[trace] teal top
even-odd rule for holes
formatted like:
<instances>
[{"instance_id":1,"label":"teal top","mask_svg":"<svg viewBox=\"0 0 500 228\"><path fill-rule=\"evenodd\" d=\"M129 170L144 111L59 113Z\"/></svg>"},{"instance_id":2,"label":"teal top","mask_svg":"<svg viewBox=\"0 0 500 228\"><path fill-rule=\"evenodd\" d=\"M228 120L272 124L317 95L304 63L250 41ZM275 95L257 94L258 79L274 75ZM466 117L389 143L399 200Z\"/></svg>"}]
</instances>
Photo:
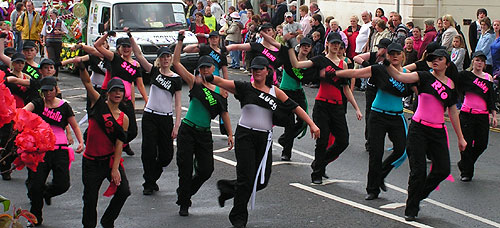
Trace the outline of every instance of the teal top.
<instances>
[{"instance_id":1,"label":"teal top","mask_svg":"<svg viewBox=\"0 0 500 228\"><path fill-rule=\"evenodd\" d=\"M184 118L189 121L200 127L209 128L211 123L211 118L210 113L201 102L200 100L199 100L195 97L193 97L190 102L189 104L189 108ZM215 92L220 94L220 90L218 86L216 86L214 90Z\"/></svg>"},{"instance_id":2,"label":"teal top","mask_svg":"<svg viewBox=\"0 0 500 228\"><path fill-rule=\"evenodd\" d=\"M378 89L376 95L376 96L371 106L377 109L386 111L391 112L402 112L403 110L403 106L402 97L396 96L382 90Z\"/></svg>"},{"instance_id":3,"label":"teal top","mask_svg":"<svg viewBox=\"0 0 500 228\"><path fill-rule=\"evenodd\" d=\"M296 80L287 74L286 71L283 71L283 73L282 80L280 85L280 89L287 90L298 90L302 89L302 83ZM294 68L293 68L291 69L295 71L294 72L298 69Z\"/></svg>"}]
</instances>

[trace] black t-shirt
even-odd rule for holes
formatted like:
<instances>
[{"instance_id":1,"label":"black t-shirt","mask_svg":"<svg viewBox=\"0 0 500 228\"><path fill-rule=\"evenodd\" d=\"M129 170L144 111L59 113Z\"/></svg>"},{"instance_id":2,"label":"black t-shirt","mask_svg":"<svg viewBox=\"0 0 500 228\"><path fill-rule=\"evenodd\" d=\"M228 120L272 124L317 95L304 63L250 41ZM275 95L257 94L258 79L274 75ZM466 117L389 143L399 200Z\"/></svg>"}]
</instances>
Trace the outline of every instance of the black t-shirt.
<instances>
[{"instance_id":1,"label":"black t-shirt","mask_svg":"<svg viewBox=\"0 0 500 228\"><path fill-rule=\"evenodd\" d=\"M110 62L106 59L100 60L102 59L94 55L89 55L89 66L92 71L99 74L104 75L105 75L105 73L106 69L110 69L111 67Z\"/></svg>"},{"instance_id":2,"label":"black t-shirt","mask_svg":"<svg viewBox=\"0 0 500 228\"><path fill-rule=\"evenodd\" d=\"M239 100L242 107L248 104L254 104L259 106L273 111L277 109L278 104L279 100L274 96L270 94L261 91L253 87L251 83L249 82L238 81L234 81L235 88L236 92L235 98Z\"/></svg>"},{"instance_id":3,"label":"black t-shirt","mask_svg":"<svg viewBox=\"0 0 500 228\"><path fill-rule=\"evenodd\" d=\"M51 125L57 126L63 128L65 128L68 124L68 118L74 115L73 111L69 104L65 102L57 108L46 108L43 99L39 98L32 101L34 108L33 112L40 116L44 121Z\"/></svg>"},{"instance_id":4,"label":"black t-shirt","mask_svg":"<svg viewBox=\"0 0 500 228\"><path fill-rule=\"evenodd\" d=\"M141 67L133 65L125 60L119 55L115 53L112 61L111 62L111 77L118 77L122 79L131 83L135 81L138 77L142 77L142 72Z\"/></svg>"},{"instance_id":5,"label":"black t-shirt","mask_svg":"<svg viewBox=\"0 0 500 228\"><path fill-rule=\"evenodd\" d=\"M450 78L454 81L457 81L458 73L459 73L457 68L455 64L454 63L450 61L449 65L446 70L445 75ZM416 66L415 72L416 71L429 71L433 68L430 68L425 60L421 60L423 61L419 61L415 62Z\"/></svg>"},{"instance_id":6,"label":"black t-shirt","mask_svg":"<svg viewBox=\"0 0 500 228\"><path fill-rule=\"evenodd\" d=\"M433 76L431 72L425 71L418 71L419 81L417 86L419 93L426 93L434 96L438 100L442 103L444 108L449 107L457 103L457 94L455 88L451 89L446 82L443 83Z\"/></svg>"},{"instance_id":7,"label":"black t-shirt","mask_svg":"<svg viewBox=\"0 0 500 228\"><path fill-rule=\"evenodd\" d=\"M290 60L287 55L287 57L282 58L283 62L283 68L287 75L296 80L303 83L311 82L315 80L318 76L316 68L313 67L309 68L298 69L293 67Z\"/></svg>"},{"instance_id":8,"label":"black t-shirt","mask_svg":"<svg viewBox=\"0 0 500 228\"><path fill-rule=\"evenodd\" d=\"M169 91L173 96L176 91L180 91L182 88L182 79L179 77L172 77L166 76L160 73L160 69L157 67L152 67L150 73L152 77L151 78L151 84L156 86L161 89Z\"/></svg>"},{"instance_id":9,"label":"black t-shirt","mask_svg":"<svg viewBox=\"0 0 500 228\"><path fill-rule=\"evenodd\" d=\"M371 66L371 81L377 88L399 97L404 97L408 96L413 92L409 89L408 85L395 80L389 75L385 66L377 64Z\"/></svg>"},{"instance_id":10,"label":"black t-shirt","mask_svg":"<svg viewBox=\"0 0 500 228\"><path fill-rule=\"evenodd\" d=\"M33 66L29 65L26 61L26 63L22 71L24 73L25 73L31 77L31 78L36 79L41 79L41 75L39 66Z\"/></svg>"},{"instance_id":11,"label":"black t-shirt","mask_svg":"<svg viewBox=\"0 0 500 228\"><path fill-rule=\"evenodd\" d=\"M463 71L459 73L459 79L457 85L456 85L461 95L465 95L465 92L470 92L478 95L482 97L486 103L488 110L496 110L495 103L495 95L493 87L493 82L490 81L483 78L480 78L470 71Z\"/></svg>"},{"instance_id":12,"label":"black t-shirt","mask_svg":"<svg viewBox=\"0 0 500 228\"><path fill-rule=\"evenodd\" d=\"M225 46L221 47L220 48L220 53L211 48L210 45L206 44L200 44L199 47L200 51L199 55L201 56L208 55L214 59L214 60L217 64L219 69L223 67L221 66L226 66L228 65L227 60L227 50Z\"/></svg>"},{"instance_id":13,"label":"black t-shirt","mask_svg":"<svg viewBox=\"0 0 500 228\"><path fill-rule=\"evenodd\" d=\"M275 70L283 65L285 57L288 58L288 48L284 46L280 46L282 47L277 51L273 51L268 49L261 44L256 42L252 42L250 43L251 47L251 53L252 51L254 57L261 56L263 56L267 58L270 64L270 67Z\"/></svg>"}]
</instances>

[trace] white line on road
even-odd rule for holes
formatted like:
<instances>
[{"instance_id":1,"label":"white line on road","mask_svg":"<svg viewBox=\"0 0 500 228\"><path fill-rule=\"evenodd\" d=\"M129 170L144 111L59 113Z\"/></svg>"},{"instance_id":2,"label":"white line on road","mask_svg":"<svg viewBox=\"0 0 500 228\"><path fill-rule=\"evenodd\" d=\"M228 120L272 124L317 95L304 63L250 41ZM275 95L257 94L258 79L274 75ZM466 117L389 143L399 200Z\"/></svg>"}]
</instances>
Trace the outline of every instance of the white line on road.
<instances>
[{"instance_id":1,"label":"white line on road","mask_svg":"<svg viewBox=\"0 0 500 228\"><path fill-rule=\"evenodd\" d=\"M80 98L84 98L88 95L86 94L81 94L77 95L69 96L65 97L65 99Z\"/></svg>"},{"instance_id":2,"label":"white line on road","mask_svg":"<svg viewBox=\"0 0 500 228\"><path fill-rule=\"evenodd\" d=\"M232 161L233 160L228 159L215 155L213 155L213 157L214 159L227 164L232 166L236 166L236 162Z\"/></svg>"},{"instance_id":3,"label":"white line on road","mask_svg":"<svg viewBox=\"0 0 500 228\"><path fill-rule=\"evenodd\" d=\"M397 216L377 209L352 201L333 195L313 188L299 183L290 183L290 185L317 195L322 196L353 207L369 212L388 218L396 221L410 225L416 227L422 227L426 228L433 227L428 225L417 222L408 222L402 217Z\"/></svg>"},{"instance_id":4,"label":"white line on road","mask_svg":"<svg viewBox=\"0 0 500 228\"><path fill-rule=\"evenodd\" d=\"M395 209L401 207L403 207L407 204L403 203L391 203L384 205L380 206L381 209Z\"/></svg>"},{"instance_id":5,"label":"white line on road","mask_svg":"<svg viewBox=\"0 0 500 228\"><path fill-rule=\"evenodd\" d=\"M229 147L226 147L212 151L215 153L219 153L226 152L230 151L229 150L228 151Z\"/></svg>"},{"instance_id":6,"label":"white line on road","mask_svg":"<svg viewBox=\"0 0 500 228\"><path fill-rule=\"evenodd\" d=\"M77 87L75 88L71 88L63 89L59 90L62 92L74 90L85 90L85 88L83 87Z\"/></svg>"},{"instance_id":7,"label":"white line on road","mask_svg":"<svg viewBox=\"0 0 500 228\"><path fill-rule=\"evenodd\" d=\"M272 164L273 166L278 165L303 165L307 166L311 164L309 163L300 162L286 161L275 161L277 162L272 162Z\"/></svg>"}]
</instances>

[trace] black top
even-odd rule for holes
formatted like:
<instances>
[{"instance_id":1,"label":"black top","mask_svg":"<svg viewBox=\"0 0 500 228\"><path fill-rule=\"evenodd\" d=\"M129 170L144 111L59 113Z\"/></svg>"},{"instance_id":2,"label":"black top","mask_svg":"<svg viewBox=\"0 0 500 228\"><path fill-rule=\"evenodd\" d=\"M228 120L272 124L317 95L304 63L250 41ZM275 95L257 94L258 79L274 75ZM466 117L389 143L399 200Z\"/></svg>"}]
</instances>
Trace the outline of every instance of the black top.
<instances>
[{"instance_id":1,"label":"black top","mask_svg":"<svg viewBox=\"0 0 500 228\"><path fill-rule=\"evenodd\" d=\"M235 88L236 92L235 98L239 100L242 107L248 104L254 104L259 106L273 111L277 109L278 104L279 100L274 96L270 94L261 91L253 87L251 83L249 82L238 81L234 81Z\"/></svg>"},{"instance_id":2,"label":"black top","mask_svg":"<svg viewBox=\"0 0 500 228\"><path fill-rule=\"evenodd\" d=\"M408 85L395 80L389 74L385 66L376 64L371 66L371 71L372 75L371 77L372 81L377 88L399 97L404 97L408 96L413 92L409 89Z\"/></svg>"},{"instance_id":3,"label":"black top","mask_svg":"<svg viewBox=\"0 0 500 228\"><path fill-rule=\"evenodd\" d=\"M267 58L270 64L271 68L276 69L283 65L284 61L285 58L289 58L288 55L288 48L282 45L280 49L277 51L273 51L266 48L262 45L262 44L254 42L250 42L251 48L251 53L252 51L254 57L259 56L263 56Z\"/></svg>"},{"instance_id":4,"label":"black top","mask_svg":"<svg viewBox=\"0 0 500 228\"><path fill-rule=\"evenodd\" d=\"M111 77L118 77L122 79L131 83L135 81L138 77L142 77L142 74L141 67L137 66L135 66L125 60L119 55L115 53L112 61L111 62Z\"/></svg>"},{"instance_id":5,"label":"black top","mask_svg":"<svg viewBox=\"0 0 500 228\"><path fill-rule=\"evenodd\" d=\"M227 99L223 97L219 94L209 89L202 84L194 83L189 93L190 99L195 98L199 100L203 105L210 113L212 120L218 115L224 112L227 112Z\"/></svg>"},{"instance_id":6,"label":"black top","mask_svg":"<svg viewBox=\"0 0 500 228\"><path fill-rule=\"evenodd\" d=\"M292 64L290 60L290 59L285 57L284 59L283 57L283 68L287 75L299 82L305 83L314 81L317 76L317 72L316 68L313 67L309 68L303 68L301 69L293 68Z\"/></svg>"},{"instance_id":7,"label":"black top","mask_svg":"<svg viewBox=\"0 0 500 228\"><path fill-rule=\"evenodd\" d=\"M36 79L40 79L41 77L41 73L38 71L40 70L38 66L32 66L27 63L26 63L22 71L22 72L27 74L28 75L32 77L30 78Z\"/></svg>"},{"instance_id":8,"label":"black top","mask_svg":"<svg viewBox=\"0 0 500 228\"><path fill-rule=\"evenodd\" d=\"M223 67L221 66L226 66L228 65L227 60L227 50L225 46L221 47L220 48L220 53L211 48L210 45L206 44L200 44L199 47L200 51L199 55L201 56L208 55L211 57L212 57L219 67L219 69Z\"/></svg>"},{"instance_id":9,"label":"black top","mask_svg":"<svg viewBox=\"0 0 500 228\"><path fill-rule=\"evenodd\" d=\"M63 128L65 128L68 124L68 118L74 115L73 111L69 104L65 102L58 107L54 108L49 108L45 107L44 100L41 98L32 101L35 107L33 113L38 115L46 122L51 125L57 126Z\"/></svg>"},{"instance_id":10,"label":"black top","mask_svg":"<svg viewBox=\"0 0 500 228\"><path fill-rule=\"evenodd\" d=\"M419 82L417 86L419 93L426 93L432 95L443 104L443 107L446 108L451 106L457 103L457 97L456 88L452 89L448 86L446 82L441 82L436 78L428 71L418 71Z\"/></svg>"},{"instance_id":11,"label":"black top","mask_svg":"<svg viewBox=\"0 0 500 228\"><path fill-rule=\"evenodd\" d=\"M115 143L117 139L123 142L127 142L127 134L124 130L122 126L118 123L114 117L105 101L104 97L100 96L96 102L91 108L89 114L89 118L95 119L99 126L113 144Z\"/></svg>"},{"instance_id":12,"label":"black top","mask_svg":"<svg viewBox=\"0 0 500 228\"><path fill-rule=\"evenodd\" d=\"M483 78L480 78L470 71L463 71L459 73L459 78L457 86L461 95L465 95L466 92L470 92L478 95L482 97L486 103L488 110L492 111L496 110L495 101L495 95L493 87L493 82L490 81Z\"/></svg>"},{"instance_id":13,"label":"black top","mask_svg":"<svg viewBox=\"0 0 500 228\"><path fill-rule=\"evenodd\" d=\"M102 60L98 57L94 55L89 55L89 66L92 71L102 75L106 75L105 74L106 69L110 69L111 67L111 63L106 59Z\"/></svg>"},{"instance_id":14,"label":"black top","mask_svg":"<svg viewBox=\"0 0 500 228\"><path fill-rule=\"evenodd\" d=\"M446 76L450 78L454 81L457 81L458 73L459 73L457 68L455 64L454 63L450 61L449 64L450 64L447 68L445 74ZM429 71L433 69L431 68L430 68L425 60L423 60L415 62L416 66L415 72L416 71Z\"/></svg>"},{"instance_id":15,"label":"black top","mask_svg":"<svg viewBox=\"0 0 500 228\"><path fill-rule=\"evenodd\" d=\"M156 86L161 89L169 91L172 95L177 91L180 91L182 88L182 79L179 77L172 77L166 76L160 73L160 71L158 67L152 67L151 70L151 84Z\"/></svg>"}]
</instances>

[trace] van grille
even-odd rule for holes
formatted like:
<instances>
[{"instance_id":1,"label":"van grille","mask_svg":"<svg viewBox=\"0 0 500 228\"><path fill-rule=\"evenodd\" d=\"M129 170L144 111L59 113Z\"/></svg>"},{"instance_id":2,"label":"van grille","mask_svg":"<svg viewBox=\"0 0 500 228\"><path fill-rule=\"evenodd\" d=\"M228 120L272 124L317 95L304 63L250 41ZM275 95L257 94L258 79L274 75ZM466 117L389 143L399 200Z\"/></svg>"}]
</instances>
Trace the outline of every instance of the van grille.
<instances>
[{"instance_id":1,"label":"van grille","mask_svg":"<svg viewBox=\"0 0 500 228\"><path fill-rule=\"evenodd\" d=\"M156 46L150 45L141 45L141 48L144 55L152 54L156 55L158 48Z\"/></svg>"}]
</instances>

